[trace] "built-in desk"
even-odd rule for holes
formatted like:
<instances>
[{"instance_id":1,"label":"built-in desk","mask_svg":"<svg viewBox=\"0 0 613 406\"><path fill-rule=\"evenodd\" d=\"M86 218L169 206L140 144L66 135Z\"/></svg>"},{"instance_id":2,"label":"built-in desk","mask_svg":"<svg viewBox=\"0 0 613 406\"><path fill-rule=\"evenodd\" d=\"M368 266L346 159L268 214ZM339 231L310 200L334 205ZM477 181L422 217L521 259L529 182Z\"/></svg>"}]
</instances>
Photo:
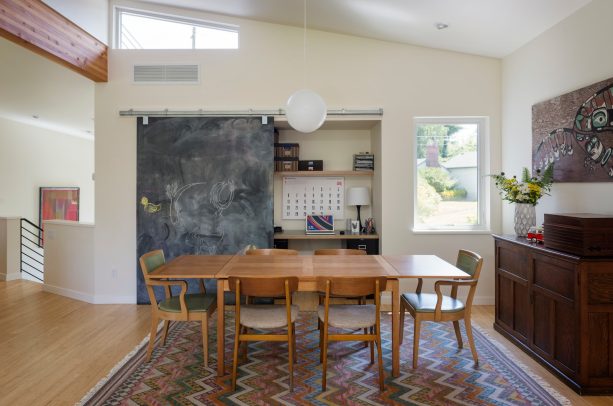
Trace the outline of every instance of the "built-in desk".
<instances>
[{"instance_id":1,"label":"built-in desk","mask_svg":"<svg viewBox=\"0 0 613 406\"><path fill-rule=\"evenodd\" d=\"M341 240L344 248L353 249L360 249L365 251L370 255L379 255L379 234L352 234L348 233L341 235L338 231L333 234L323 235L307 235L304 230L287 230L280 233L274 233L274 248L288 249L290 244L290 240Z\"/></svg>"}]
</instances>

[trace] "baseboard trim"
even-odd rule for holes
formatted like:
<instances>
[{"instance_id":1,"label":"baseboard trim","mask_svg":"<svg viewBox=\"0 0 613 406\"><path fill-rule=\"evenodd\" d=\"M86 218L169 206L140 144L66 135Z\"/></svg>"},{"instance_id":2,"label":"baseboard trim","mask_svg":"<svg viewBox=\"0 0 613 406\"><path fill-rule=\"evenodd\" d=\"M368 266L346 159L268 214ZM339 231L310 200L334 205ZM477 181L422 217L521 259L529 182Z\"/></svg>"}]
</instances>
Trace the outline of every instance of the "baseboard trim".
<instances>
[{"instance_id":1,"label":"baseboard trim","mask_svg":"<svg viewBox=\"0 0 613 406\"><path fill-rule=\"evenodd\" d=\"M136 296L122 296L100 295L96 295L92 303L97 304L136 304Z\"/></svg>"},{"instance_id":2,"label":"baseboard trim","mask_svg":"<svg viewBox=\"0 0 613 406\"><path fill-rule=\"evenodd\" d=\"M8 274L0 274L0 281L10 281L15 280L22 279L20 273L10 273Z\"/></svg>"},{"instance_id":3,"label":"baseboard trim","mask_svg":"<svg viewBox=\"0 0 613 406\"><path fill-rule=\"evenodd\" d=\"M45 283L43 286L43 291L50 293L56 294L89 303L95 303L95 299L94 295L78 291L71 289L50 285Z\"/></svg>"},{"instance_id":4,"label":"baseboard trim","mask_svg":"<svg viewBox=\"0 0 613 406\"><path fill-rule=\"evenodd\" d=\"M135 304L136 300L135 296L123 296L101 295L94 295L70 289L47 284L43 284L43 291L64 296L73 299L95 304Z\"/></svg>"}]
</instances>

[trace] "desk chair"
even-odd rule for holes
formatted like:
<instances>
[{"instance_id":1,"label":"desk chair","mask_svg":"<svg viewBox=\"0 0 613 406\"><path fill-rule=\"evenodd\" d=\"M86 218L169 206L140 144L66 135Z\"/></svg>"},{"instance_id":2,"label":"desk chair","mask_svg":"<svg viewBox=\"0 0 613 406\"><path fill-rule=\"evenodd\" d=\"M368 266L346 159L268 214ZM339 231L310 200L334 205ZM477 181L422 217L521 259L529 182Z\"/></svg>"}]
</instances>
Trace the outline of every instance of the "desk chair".
<instances>
[{"instance_id":1,"label":"desk chair","mask_svg":"<svg viewBox=\"0 0 613 406\"><path fill-rule=\"evenodd\" d=\"M149 278L149 273L157 269L165 264L165 258L162 250L155 250L142 255L139 260L151 304L152 315L150 337L147 352L147 362L151 358L158 326L160 320L165 320L162 332L162 345L165 345L170 321L190 321L199 320L202 324L203 356L205 367L208 367L208 321L210 316L215 310L217 306L216 295L206 293L204 282L200 278L200 285L201 293L195 294L187 294L187 282L182 280L159 280ZM158 303L154 291L153 286L164 286L165 299ZM172 296L171 286L179 286L181 290L178 296Z\"/></svg>"},{"instance_id":2,"label":"desk chair","mask_svg":"<svg viewBox=\"0 0 613 406\"><path fill-rule=\"evenodd\" d=\"M236 390L236 384L238 360L238 353L240 342L257 341L288 341L288 366L290 378L290 391L293 391L293 366L296 357L295 338L295 323L299 310L298 306L291 304L292 293L298 290L298 277L278 277L274 278L258 277L229 277L229 288L236 293L235 322L235 334L232 376L232 391ZM241 305L240 298L241 294L251 297L285 297L285 304L275 305ZM250 334L249 329L267 330L287 328L287 334Z\"/></svg>"},{"instance_id":3,"label":"desk chair","mask_svg":"<svg viewBox=\"0 0 613 406\"><path fill-rule=\"evenodd\" d=\"M258 255L262 256L269 255L298 255L298 251L290 249L277 249L274 248L270 249L251 249L246 251L245 254L248 255Z\"/></svg>"},{"instance_id":4,"label":"desk chair","mask_svg":"<svg viewBox=\"0 0 613 406\"><path fill-rule=\"evenodd\" d=\"M324 327L320 332L320 349L323 366L322 375L322 391L326 391L327 357L328 341L359 341L374 342L377 347L380 391L384 391L384 376L382 358L380 326L380 292L386 288L386 278L380 277L346 278L340 277L318 277L316 281L318 291L325 292L324 305L318 306L318 316ZM375 305L362 305L330 304L330 298L334 296L351 297L363 297L369 295L374 295ZM329 334L329 326L337 328L354 330L365 329L364 334ZM374 363L374 355L371 350L371 363Z\"/></svg>"},{"instance_id":5,"label":"desk chair","mask_svg":"<svg viewBox=\"0 0 613 406\"><path fill-rule=\"evenodd\" d=\"M453 321L454 328L459 348L463 347L459 324L459 320L464 319L466 333L475 364L478 364L478 357L474 343L470 319L472 304L483 262L482 257L474 252L464 250L460 250L457 258L456 267L471 275L471 279L441 280L435 282L435 294L421 292L423 280L419 278L416 293L406 293L401 296L400 334L400 344L403 340L405 309L414 317L414 334L412 367L416 369L418 362L418 356L421 321L431 321L440 322ZM458 287L470 286L466 304L457 299ZM451 286L451 296L442 295L441 286Z\"/></svg>"}]
</instances>

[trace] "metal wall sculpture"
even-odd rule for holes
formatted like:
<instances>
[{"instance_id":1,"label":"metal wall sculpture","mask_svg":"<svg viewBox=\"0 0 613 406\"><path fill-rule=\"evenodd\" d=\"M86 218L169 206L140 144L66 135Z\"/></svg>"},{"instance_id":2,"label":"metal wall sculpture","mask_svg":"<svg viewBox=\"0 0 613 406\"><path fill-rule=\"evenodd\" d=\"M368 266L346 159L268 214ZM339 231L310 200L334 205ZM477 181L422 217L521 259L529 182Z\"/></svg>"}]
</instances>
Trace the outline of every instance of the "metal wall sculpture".
<instances>
[{"instance_id":1,"label":"metal wall sculpture","mask_svg":"<svg viewBox=\"0 0 613 406\"><path fill-rule=\"evenodd\" d=\"M554 163L554 178L556 182L602 182L613 181L613 78L612 78L534 105L532 109L533 149L533 170L543 170L549 163Z\"/></svg>"},{"instance_id":2,"label":"metal wall sculpture","mask_svg":"<svg viewBox=\"0 0 613 406\"><path fill-rule=\"evenodd\" d=\"M235 254L251 243L261 248L272 246L273 229L273 120L269 119L267 124L262 124L261 117L199 118L148 118L148 125L143 125L142 119L138 119L137 164L137 256L154 249L164 249L167 260L183 254ZM137 269L138 286L137 299L139 303L147 303L148 299L141 272Z\"/></svg>"}]
</instances>

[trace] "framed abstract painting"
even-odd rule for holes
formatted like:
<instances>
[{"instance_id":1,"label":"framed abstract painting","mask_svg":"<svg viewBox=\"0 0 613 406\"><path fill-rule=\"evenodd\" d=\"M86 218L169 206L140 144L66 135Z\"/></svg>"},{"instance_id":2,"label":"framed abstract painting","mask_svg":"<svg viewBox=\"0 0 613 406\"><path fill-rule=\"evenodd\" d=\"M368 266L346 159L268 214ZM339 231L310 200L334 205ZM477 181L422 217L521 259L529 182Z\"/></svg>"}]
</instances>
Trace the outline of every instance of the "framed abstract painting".
<instances>
[{"instance_id":1,"label":"framed abstract painting","mask_svg":"<svg viewBox=\"0 0 613 406\"><path fill-rule=\"evenodd\" d=\"M79 194L80 190L79 187L39 187L39 225L42 229L43 220L60 220L79 221Z\"/></svg>"}]
</instances>

